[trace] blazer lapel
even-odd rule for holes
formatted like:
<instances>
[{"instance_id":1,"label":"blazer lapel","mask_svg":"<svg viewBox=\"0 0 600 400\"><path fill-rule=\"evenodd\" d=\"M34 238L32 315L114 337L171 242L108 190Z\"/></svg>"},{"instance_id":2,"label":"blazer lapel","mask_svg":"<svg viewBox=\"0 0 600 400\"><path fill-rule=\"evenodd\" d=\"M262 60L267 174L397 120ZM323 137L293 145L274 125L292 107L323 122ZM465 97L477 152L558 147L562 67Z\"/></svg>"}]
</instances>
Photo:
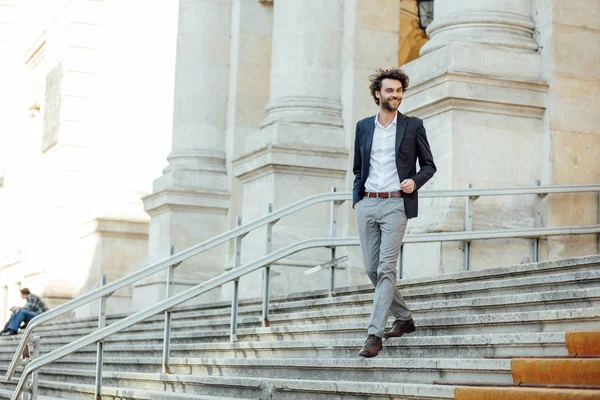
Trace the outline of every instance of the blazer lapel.
<instances>
[{"instance_id":1,"label":"blazer lapel","mask_svg":"<svg viewBox=\"0 0 600 400\"><path fill-rule=\"evenodd\" d=\"M375 126L375 120L376 116L372 119L372 123L368 124L366 132L366 160L370 160L370 158Z\"/></svg>"},{"instance_id":2,"label":"blazer lapel","mask_svg":"<svg viewBox=\"0 0 600 400\"><path fill-rule=\"evenodd\" d=\"M404 136L406 128L407 128L407 117L404 115L398 112L396 132L395 149L395 153L396 157L398 157L400 145Z\"/></svg>"}]
</instances>

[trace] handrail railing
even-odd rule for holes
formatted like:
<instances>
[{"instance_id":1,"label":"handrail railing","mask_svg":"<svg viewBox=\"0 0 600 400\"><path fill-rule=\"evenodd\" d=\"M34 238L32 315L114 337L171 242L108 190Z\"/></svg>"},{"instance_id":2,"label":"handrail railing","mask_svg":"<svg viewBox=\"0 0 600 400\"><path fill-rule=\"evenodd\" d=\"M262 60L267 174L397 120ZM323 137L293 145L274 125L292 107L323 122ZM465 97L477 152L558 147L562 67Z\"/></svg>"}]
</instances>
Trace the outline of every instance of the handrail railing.
<instances>
[{"instance_id":1,"label":"handrail railing","mask_svg":"<svg viewBox=\"0 0 600 400\"><path fill-rule=\"evenodd\" d=\"M283 217L318 203L329 201L340 203L352 199L351 193L338 193L334 192L311 196L274 212L231 230L135 272L112 283L94 290L34 318L28 325L6 374L7 381L11 379L16 369L20 355L33 329L47 321L97 299L110 295L115 291L171 266L179 264L187 259L230 240L244 236L251 231L265 225L274 223ZM285 253L281 258L301 250L316 247L329 247L358 245L358 238L331 238L307 240L285 247L238 268L207 281L111 325L41 357L31 362L25 369L18 385L19 393L28 374L38 368L81 348L76 346L85 342L84 347L130 326L153 315L166 310L181 303L171 304L179 299L183 302L205 292L278 260L279 255ZM530 237L537 238L546 236L591 233L600 233L600 224L587 226L540 228L514 230L475 231L406 235L405 243L470 240L515 237ZM553 193L600 192L600 185L556 185L543 187L539 186L507 188L445 190L422 191L419 195L423 198L448 197L466 197L470 199L485 196L534 194L543 195ZM59 351L63 351L55 358L49 357ZM107 334L99 338L94 335ZM64 354L65 348L72 349Z\"/></svg>"},{"instance_id":2,"label":"handrail railing","mask_svg":"<svg viewBox=\"0 0 600 400\"><path fill-rule=\"evenodd\" d=\"M11 400L17 400L19 394L22 390L27 378L38 369L94 343L100 342L109 336L119 332L151 317L192 299L204 293L228 283L297 252L311 248L326 247L359 246L359 237L351 237L335 238L329 237L306 240L289 245L238 268L233 269L183 292L173 296L123 319L52 351L30 362L24 369ZM540 229L548 235L561 235L566 234L563 230L551 229ZM586 230L580 233L600 233L600 225L595 225L594 228ZM442 240L456 240L456 238L449 237ZM518 235L503 237L519 237ZM564 229L573 229L573 227L568 227ZM419 239L411 242L420 242Z\"/></svg>"},{"instance_id":3,"label":"handrail railing","mask_svg":"<svg viewBox=\"0 0 600 400\"><path fill-rule=\"evenodd\" d=\"M348 199L348 193L325 193L306 198L265 216L256 219L244 225L240 226L164 259L99 288L93 290L61 305L37 316L29 322L15 353L6 374L6 380L10 380L13 376L24 348L33 330L38 326L48 321L84 305L132 284L140 280L212 248L227 242L265 225L276 221L283 217L291 214L318 203L330 201L344 201Z\"/></svg>"},{"instance_id":4,"label":"handrail railing","mask_svg":"<svg viewBox=\"0 0 600 400\"><path fill-rule=\"evenodd\" d=\"M105 338L159 313L163 312L210 290L214 289L283 258L300 251L312 248L334 246L340 247L358 245L358 237L351 237L347 238L322 238L306 240L289 245L239 267L226 272L218 276L162 301L121 320L87 335L31 361L24 369L11 400L17 400L18 396L22 390L25 382L31 373L46 365Z\"/></svg>"}]
</instances>

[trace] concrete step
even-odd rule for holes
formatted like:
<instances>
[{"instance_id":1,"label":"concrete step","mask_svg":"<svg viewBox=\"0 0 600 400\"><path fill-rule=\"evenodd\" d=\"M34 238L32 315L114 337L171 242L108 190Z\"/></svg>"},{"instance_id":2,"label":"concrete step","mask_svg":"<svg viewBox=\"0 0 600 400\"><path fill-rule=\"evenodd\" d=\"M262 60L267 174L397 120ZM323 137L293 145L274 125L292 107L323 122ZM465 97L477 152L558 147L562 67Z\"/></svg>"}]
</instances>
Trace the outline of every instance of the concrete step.
<instances>
[{"instance_id":1,"label":"concrete step","mask_svg":"<svg viewBox=\"0 0 600 400\"><path fill-rule=\"evenodd\" d=\"M12 398L13 390L1 389L0 390L0 399L10 399ZM38 394L38 400L60 400L65 398L61 398L54 396L47 396Z\"/></svg>"},{"instance_id":2,"label":"concrete step","mask_svg":"<svg viewBox=\"0 0 600 400\"><path fill-rule=\"evenodd\" d=\"M447 283L438 287L415 288L398 286L405 300L411 303L417 303L456 299L466 299L493 296L507 296L517 294L563 291L590 288L597 288L600 284L600 269L590 271L574 272L552 275L478 281L455 284ZM322 298L287 302L274 304L270 309L270 315L276 315L296 311L300 308L313 310L318 307L327 307L337 306L341 308L362 303L368 306L372 301L372 288L369 292L332 298Z\"/></svg>"},{"instance_id":3,"label":"concrete step","mask_svg":"<svg viewBox=\"0 0 600 400\"><path fill-rule=\"evenodd\" d=\"M520 265L509 267L440 275L433 277L422 278L400 281L398 286L406 300L431 301L437 299L451 299L467 297L507 295L515 293L567 290L582 288L592 285L597 287L600 282L600 258L592 256L537 264ZM330 299L321 291L299 293L284 297L272 296L270 307L272 315L301 308L332 307L338 306L347 307L349 303L356 304L361 302L370 303L373 289L369 284L347 288L342 288L337 291L338 297ZM173 320L182 319L188 320L197 316L227 316L230 312L230 301L209 305L180 307L173 314ZM82 327L93 329L98 323L92 317L80 320L63 320L56 323L49 322L36 330L57 330L52 325L63 326L67 324L73 328ZM251 299L240 302L239 315L247 315L260 316L262 299ZM116 315L107 319L108 323L127 315ZM161 315L148 320L149 323L162 321Z\"/></svg>"},{"instance_id":4,"label":"concrete step","mask_svg":"<svg viewBox=\"0 0 600 400\"><path fill-rule=\"evenodd\" d=\"M189 374L199 376L214 376L293 379L387 382L430 383L434 381L445 380L456 382L480 381L499 383L512 383L511 366L510 359L437 359L433 358L411 359L378 358L365 360L357 356L351 359L329 358L316 359L312 358L233 359L209 358L172 358L168 364L173 374ZM47 380L65 379L70 382L94 384L89 375L82 372L90 372L93 378L95 358L73 357L67 360L61 360L54 363L51 368L41 369L40 379ZM155 373L161 370L161 358L105 358L103 370L107 372L134 372Z\"/></svg>"},{"instance_id":5,"label":"concrete step","mask_svg":"<svg viewBox=\"0 0 600 400\"><path fill-rule=\"evenodd\" d=\"M594 330L600 322L600 307L575 309L538 311L530 311L518 313L505 313L427 318L415 320L418 330L410 335L414 336L472 335L480 333L495 334L539 332L556 332L572 330ZM341 339L365 339L367 320L355 321L333 323L280 326L265 328L246 328L238 330L238 341L247 341L252 342L263 341ZM172 343L229 342L229 330L195 330L190 330L172 332ZM153 331L142 333L123 333L106 338L106 342L124 345L139 344L141 340L147 344L161 344L163 337L162 332ZM64 336L43 338L43 344L62 344L70 342L74 337ZM16 344L18 336L4 338L4 340ZM391 318L387 326L391 326Z\"/></svg>"},{"instance_id":6,"label":"concrete step","mask_svg":"<svg viewBox=\"0 0 600 400\"><path fill-rule=\"evenodd\" d=\"M251 299L240 302L240 325L237 342L229 343L229 301L208 305L178 307L173 314L172 352L169 365L174 374L159 374L162 353L163 315L158 315L139 325L107 339L105 345L104 385L107 392L103 399L149 398L160 399L170 394L175 395L216 397L276 399L453 398L454 387L430 386L431 381L484 381L502 383L512 382L509 359L483 359L485 355L566 356L565 331L595 329L600 323L600 256L461 273L401 281L398 286L414 312L417 333L384 341L384 349L376 359L364 360L356 355L366 336L366 327L372 299L372 287L367 285L338 289L338 297L328 298L323 290L275 297L271 305L271 328L260 328L261 299ZM62 398L91 398L94 379L95 345L40 370L42 394ZM44 353L96 329L95 319L60 320L39 328ZM0 338L0 374L4 375L18 337ZM15 383L0 382L1 390L9 390ZM415 383L390 384L398 381Z\"/></svg>"},{"instance_id":7,"label":"concrete step","mask_svg":"<svg viewBox=\"0 0 600 400\"><path fill-rule=\"evenodd\" d=\"M101 393L104 400L109 399L120 400L124 399L149 400L250 400L238 397L222 397L213 395L207 396L200 394L195 394L168 392L161 390L157 391L138 389L128 389L124 390L116 387L103 386ZM45 394L38 394L38 400L45 400L84 399L88 400L95 395L95 386L91 384L76 384L57 381L49 381L39 380L38 391ZM14 390L0 389L0 399L10 399Z\"/></svg>"},{"instance_id":8,"label":"concrete step","mask_svg":"<svg viewBox=\"0 0 600 400\"><path fill-rule=\"evenodd\" d=\"M428 384L414 384L390 382L385 384L360 381L356 382L295 380L266 378L258 379L253 378L215 377L169 374L118 373L106 372L104 381L114 381L118 386L103 385L102 396L103 400L147 399L156 400L202 399L207 398L218 400L226 396L240 400L248 399L269 400L325 400L340 399L349 400L382 399L401 399L424 400L454 399L455 386L439 386ZM46 394L60 394L60 399L89 399L94 390L92 385L41 380L39 389ZM155 393L156 397L145 397L145 392ZM145 390L137 389L144 386Z\"/></svg>"},{"instance_id":9,"label":"concrete step","mask_svg":"<svg viewBox=\"0 0 600 400\"><path fill-rule=\"evenodd\" d=\"M568 356L568 351L565 342L565 332L544 333L459 335L455 336L419 336L407 335L400 339L391 339L383 341L387 351L381 353L379 357L408 358L482 358L487 355L500 356ZM364 338L359 339L336 339L309 341L275 341L175 344L171 345L171 357L213 357L236 358L296 358L300 357L335 358L355 358L358 350L364 342ZM162 345L140 343L132 345L123 345L107 342L104 348L104 357L162 357ZM96 345L88 346L72 356L96 357ZM14 349L3 348L0 354L0 365L10 362ZM42 354L58 348L57 344L42 347Z\"/></svg>"},{"instance_id":10,"label":"concrete step","mask_svg":"<svg viewBox=\"0 0 600 400\"><path fill-rule=\"evenodd\" d=\"M463 315L467 314L480 315L498 313L568 309L576 308L582 304L588 307L600 307L600 287L564 291L558 291L520 294L520 295L471 298L408 303L415 319L432 318L443 316ZM287 326L293 324L312 324L335 323L341 321L361 321L368 320L371 310L371 305L361 307L354 305L352 307L316 310L275 315L271 319L271 326ZM195 318L189 321L183 320L173 321L172 328L173 333L190 330L221 329L228 329L230 325L230 317L218 319L207 319ZM164 330L164 321L147 324L138 324L126 330L121 334L133 334ZM240 317L238 321L238 328L256 328L261 327L261 317ZM82 336L94 331L90 328L68 329L69 336ZM63 336L65 332L55 331L46 331L44 337ZM42 331L37 334L43 335Z\"/></svg>"}]
</instances>

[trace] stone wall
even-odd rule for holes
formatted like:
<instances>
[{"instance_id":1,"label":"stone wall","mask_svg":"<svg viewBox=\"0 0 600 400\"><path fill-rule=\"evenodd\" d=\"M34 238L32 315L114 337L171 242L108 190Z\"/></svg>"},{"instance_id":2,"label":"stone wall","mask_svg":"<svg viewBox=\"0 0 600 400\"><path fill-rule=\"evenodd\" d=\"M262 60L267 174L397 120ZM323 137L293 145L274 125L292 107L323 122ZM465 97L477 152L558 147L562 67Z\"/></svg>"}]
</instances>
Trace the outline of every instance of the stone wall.
<instances>
[{"instance_id":1,"label":"stone wall","mask_svg":"<svg viewBox=\"0 0 600 400\"><path fill-rule=\"evenodd\" d=\"M600 3L592 0L580 0L567 3L555 0L536 0L534 18L536 25L536 37L539 43L543 78L549 84L547 108L543 118L544 130L542 183L550 184L588 184L600 182L600 93L600 45ZM599 200L597 193L554 195L545 200L548 213L547 226L580 225L599 223L598 208ZM573 237L555 237L548 239L542 255L550 259L595 253L599 251L597 235L584 235Z\"/></svg>"}]
</instances>

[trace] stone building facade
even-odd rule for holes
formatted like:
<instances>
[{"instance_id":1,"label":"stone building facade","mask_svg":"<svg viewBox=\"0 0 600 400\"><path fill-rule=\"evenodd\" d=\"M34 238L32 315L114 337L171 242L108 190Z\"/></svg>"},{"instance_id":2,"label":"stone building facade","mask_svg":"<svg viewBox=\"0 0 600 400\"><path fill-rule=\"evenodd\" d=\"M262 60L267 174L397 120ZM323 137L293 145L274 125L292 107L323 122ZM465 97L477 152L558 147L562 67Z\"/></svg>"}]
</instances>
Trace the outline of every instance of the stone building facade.
<instances>
[{"instance_id":1,"label":"stone building facade","mask_svg":"<svg viewBox=\"0 0 600 400\"><path fill-rule=\"evenodd\" d=\"M162 2L103 0L60 0L49 2L0 0L0 265L0 310L17 299L18 288L28 286L55 305L96 287L103 272L112 280L168 256L172 246L179 251L235 226L238 215L246 222L266 214L270 202L276 209L314 194L352 188L351 160L355 122L377 111L368 91L368 77L376 68L402 65L412 80L400 110L423 119L439 171L425 189L478 188L555 184L600 183L600 2L593 0L496 0L492 1L434 0L434 18L426 32L419 28L416 0L185 0ZM458 271L463 268L463 243L408 244L404 250L404 278ZM533 196L480 198L474 211L474 229L533 227ZM326 280L302 272L328 258L327 250L314 250L284 259L274 266L273 292L282 293L327 287ZM544 201L546 226L592 224L598 221L598 194L553 195ZM421 200L420 217L409 222L410 232L454 231L464 229L464 199ZM273 245L275 249L304 238L329 235L328 206L322 205L281 220L275 227ZM531 258L532 241L515 239L472 243L472 269L518 263ZM233 245L216 248L179 266L175 275L178 290L221 273L232 266ZM113 296L108 305L112 313L146 306L164 298L164 273ZM597 253L597 235L557 237L543 242L541 259ZM339 285L366 283L358 249L343 249L350 259L336 277ZM242 259L248 261L265 253L265 230L249 234L243 241ZM350 206L341 208L339 235L356 235L356 225ZM260 272L241 279L242 296L259 296L261 283ZM226 287L199 300L228 299ZM77 314L96 313L95 303Z\"/></svg>"}]
</instances>

